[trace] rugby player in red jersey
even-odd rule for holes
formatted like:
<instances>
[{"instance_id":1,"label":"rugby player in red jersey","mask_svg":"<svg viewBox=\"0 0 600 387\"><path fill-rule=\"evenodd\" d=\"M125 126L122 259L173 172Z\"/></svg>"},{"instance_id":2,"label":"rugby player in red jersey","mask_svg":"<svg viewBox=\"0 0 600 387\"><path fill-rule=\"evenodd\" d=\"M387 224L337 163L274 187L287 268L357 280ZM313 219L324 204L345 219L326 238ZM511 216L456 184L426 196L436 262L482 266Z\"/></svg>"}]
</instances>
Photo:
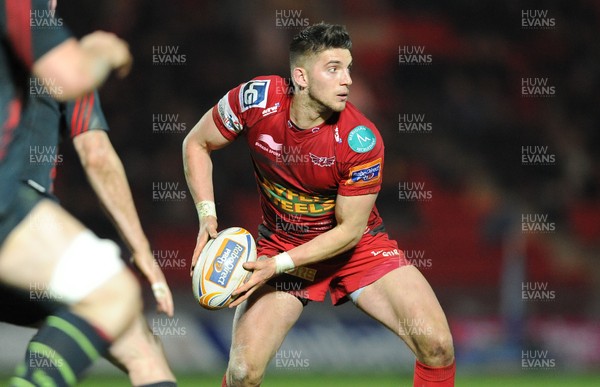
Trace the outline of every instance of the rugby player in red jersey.
<instances>
[{"instance_id":1,"label":"rugby player in red jersey","mask_svg":"<svg viewBox=\"0 0 600 387\"><path fill-rule=\"evenodd\" d=\"M290 43L291 90L280 76L258 77L235 88L226 94L213 109L206 113L186 137L183 148L185 173L191 193L197 207L200 224L192 267L209 237L215 237L217 229L210 153L225 146L240 136L245 138L249 148L259 189L263 218L257 241L259 261L243 265L253 273L248 282L233 292L239 296L231 306L236 306L229 363L223 382L224 386L259 386L269 362L309 301L323 301L328 290L335 306L351 299L356 306L398 335L416 355L414 386L454 386L455 365L452 338L445 316L432 289L418 269L409 264L396 242L389 239L374 203L381 186L384 161L384 148L381 136L373 123L366 118L348 101L352 62L350 37L343 26L318 24L302 30ZM429 335L413 334L407 325L418 320ZM280 289L295 289L289 293Z\"/></svg>"}]
</instances>

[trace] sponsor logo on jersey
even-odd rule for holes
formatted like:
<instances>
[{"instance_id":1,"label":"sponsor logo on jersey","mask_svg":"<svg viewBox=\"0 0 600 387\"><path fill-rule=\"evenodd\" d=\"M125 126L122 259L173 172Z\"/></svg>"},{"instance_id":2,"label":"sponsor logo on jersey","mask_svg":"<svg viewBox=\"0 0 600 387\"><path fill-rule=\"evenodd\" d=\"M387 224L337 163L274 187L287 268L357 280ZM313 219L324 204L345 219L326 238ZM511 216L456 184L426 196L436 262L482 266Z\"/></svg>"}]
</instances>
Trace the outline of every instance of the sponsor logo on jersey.
<instances>
[{"instance_id":1,"label":"sponsor logo on jersey","mask_svg":"<svg viewBox=\"0 0 600 387\"><path fill-rule=\"evenodd\" d=\"M217 254L207 275L208 280L222 287L226 287L234 271L240 260L240 258L244 256L245 248L244 246L230 239L225 239L219 249Z\"/></svg>"},{"instance_id":2,"label":"sponsor logo on jersey","mask_svg":"<svg viewBox=\"0 0 600 387\"><path fill-rule=\"evenodd\" d=\"M266 108L268 91L270 80L257 80L248 82L242 86L239 96L240 96L240 103L241 111L243 112L251 108Z\"/></svg>"},{"instance_id":3,"label":"sponsor logo on jersey","mask_svg":"<svg viewBox=\"0 0 600 387\"><path fill-rule=\"evenodd\" d=\"M381 163L382 159L379 158L371 162L359 165L350 169L349 173L349 177L345 184L358 186L371 185L381 182Z\"/></svg>"},{"instance_id":4,"label":"sponsor logo on jersey","mask_svg":"<svg viewBox=\"0 0 600 387\"><path fill-rule=\"evenodd\" d=\"M309 281L313 282L316 276L317 272L317 270L309 267L298 267L290 271L287 271L286 274L292 275Z\"/></svg>"},{"instance_id":5,"label":"sponsor logo on jersey","mask_svg":"<svg viewBox=\"0 0 600 387\"><path fill-rule=\"evenodd\" d=\"M277 112L279 108L280 104L278 101L276 104L262 111L262 116L265 117L272 114Z\"/></svg>"},{"instance_id":6,"label":"sponsor logo on jersey","mask_svg":"<svg viewBox=\"0 0 600 387\"><path fill-rule=\"evenodd\" d=\"M329 167L335 164L335 156L328 157L322 156L318 156L311 153L309 153L310 158L312 163L317 166L322 167Z\"/></svg>"},{"instance_id":7,"label":"sponsor logo on jersey","mask_svg":"<svg viewBox=\"0 0 600 387\"><path fill-rule=\"evenodd\" d=\"M219 100L217 108L218 108L218 113L224 126L230 131L235 133L239 133L243 130L243 126L240 122L239 119L233 111L230 105L229 100L229 95L227 94Z\"/></svg>"},{"instance_id":8,"label":"sponsor logo on jersey","mask_svg":"<svg viewBox=\"0 0 600 387\"><path fill-rule=\"evenodd\" d=\"M358 153L364 153L369 151L373 149L376 143L376 137L372 130L365 126L361 125L356 127L349 133L348 138L348 143L352 150Z\"/></svg>"},{"instance_id":9,"label":"sponsor logo on jersey","mask_svg":"<svg viewBox=\"0 0 600 387\"><path fill-rule=\"evenodd\" d=\"M390 250L384 251L386 250L371 251L370 253L375 257L380 255L383 257L389 257L396 256L400 256L400 253L398 249L392 249L394 250Z\"/></svg>"},{"instance_id":10,"label":"sponsor logo on jersey","mask_svg":"<svg viewBox=\"0 0 600 387\"><path fill-rule=\"evenodd\" d=\"M264 178L260 178L260 187L269 202L281 211L288 214L297 214L315 217L333 213L335 205L335 195L331 196L318 196L300 192L276 183L271 182Z\"/></svg>"},{"instance_id":11,"label":"sponsor logo on jersey","mask_svg":"<svg viewBox=\"0 0 600 387\"><path fill-rule=\"evenodd\" d=\"M281 151L283 144L275 141L271 135L267 134L260 134L255 142L255 146L260 149L264 151L277 157L281 157Z\"/></svg>"}]
</instances>

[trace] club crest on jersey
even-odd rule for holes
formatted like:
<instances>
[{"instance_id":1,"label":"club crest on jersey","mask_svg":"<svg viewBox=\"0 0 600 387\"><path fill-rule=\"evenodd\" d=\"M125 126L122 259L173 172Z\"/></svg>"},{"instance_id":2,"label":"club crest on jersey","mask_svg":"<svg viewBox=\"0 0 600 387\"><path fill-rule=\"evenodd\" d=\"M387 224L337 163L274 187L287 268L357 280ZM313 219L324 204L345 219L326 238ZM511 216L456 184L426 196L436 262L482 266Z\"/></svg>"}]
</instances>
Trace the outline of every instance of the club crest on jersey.
<instances>
[{"instance_id":1,"label":"club crest on jersey","mask_svg":"<svg viewBox=\"0 0 600 387\"><path fill-rule=\"evenodd\" d=\"M266 108L268 91L270 80L257 80L251 81L243 85L239 93L241 110L243 112L250 108Z\"/></svg>"},{"instance_id":2,"label":"club crest on jersey","mask_svg":"<svg viewBox=\"0 0 600 387\"><path fill-rule=\"evenodd\" d=\"M311 153L309 153L310 158L312 163L317 166L322 167L328 167L332 166L335 162L335 156L328 157L322 156L318 156Z\"/></svg>"},{"instance_id":3,"label":"club crest on jersey","mask_svg":"<svg viewBox=\"0 0 600 387\"><path fill-rule=\"evenodd\" d=\"M371 162L359 165L350 169L349 173L349 177L345 184L347 185L362 186L375 184L381 181L381 163L382 159L379 158Z\"/></svg>"},{"instance_id":4,"label":"club crest on jersey","mask_svg":"<svg viewBox=\"0 0 600 387\"><path fill-rule=\"evenodd\" d=\"M376 137L372 130L365 126L359 125L350 132L348 136L348 143L351 149L358 153L365 153L373 149L376 143Z\"/></svg>"}]
</instances>

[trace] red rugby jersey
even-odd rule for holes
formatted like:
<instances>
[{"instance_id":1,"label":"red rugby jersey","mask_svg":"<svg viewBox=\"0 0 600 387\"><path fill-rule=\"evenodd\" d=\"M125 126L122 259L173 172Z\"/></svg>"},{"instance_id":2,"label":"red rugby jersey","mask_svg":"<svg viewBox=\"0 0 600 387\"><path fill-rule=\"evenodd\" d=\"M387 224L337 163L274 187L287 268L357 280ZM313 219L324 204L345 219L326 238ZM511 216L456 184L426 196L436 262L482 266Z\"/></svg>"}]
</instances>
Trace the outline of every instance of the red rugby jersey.
<instances>
[{"instance_id":1,"label":"red rugby jersey","mask_svg":"<svg viewBox=\"0 0 600 387\"><path fill-rule=\"evenodd\" d=\"M342 112L334 115L326 122L311 129L300 130L290 121L290 106L292 99L292 89L287 80L277 76L262 76L242 84L228 92L212 110L214 122L223 136L232 141L242 134L246 138L252 159L259 191L264 225L290 243L301 244L334 227L336 223L334 210L336 195L351 196L377 193L381 186L384 157L384 147L382 139L374 124L362 115L352 104L348 103ZM371 211L366 232L383 224L375 206Z\"/></svg>"}]
</instances>

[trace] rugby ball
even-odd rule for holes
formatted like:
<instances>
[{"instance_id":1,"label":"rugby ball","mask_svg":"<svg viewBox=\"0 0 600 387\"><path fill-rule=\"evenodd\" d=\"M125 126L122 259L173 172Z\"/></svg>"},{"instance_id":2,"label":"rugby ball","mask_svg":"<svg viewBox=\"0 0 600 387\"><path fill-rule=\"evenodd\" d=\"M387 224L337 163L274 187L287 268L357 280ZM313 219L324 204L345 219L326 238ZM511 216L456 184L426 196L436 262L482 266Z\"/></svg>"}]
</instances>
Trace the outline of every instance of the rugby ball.
<instances>
[{"instance_id":1,"label":"rugby ball","mask_svg":"<svg viewBox=\"0 0 600 387\"><path fill-rule=\"evenodd\" d=\"M209 240L203 249L193 270L192 285L195 298L202 307L212 310L224 308L230 304L233 300L231 295L234 290L249 279L251 273L242 267L242 263L256 261L257 256L255 240L245 228L234 227L225 229L218 233L217 237Z\"/></svg>"}]
</instances>

